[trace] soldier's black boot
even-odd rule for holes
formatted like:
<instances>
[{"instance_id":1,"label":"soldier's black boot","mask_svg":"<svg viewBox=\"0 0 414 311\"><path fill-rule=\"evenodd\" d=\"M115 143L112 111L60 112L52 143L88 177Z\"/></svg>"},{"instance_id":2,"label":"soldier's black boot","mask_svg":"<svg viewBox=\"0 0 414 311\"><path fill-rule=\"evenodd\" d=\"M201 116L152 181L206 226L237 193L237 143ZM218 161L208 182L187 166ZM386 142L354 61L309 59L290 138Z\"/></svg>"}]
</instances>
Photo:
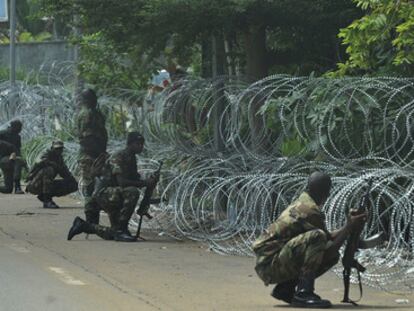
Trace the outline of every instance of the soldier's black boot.
<instances>
[{"instance_id":1,"label":"soldier's black boot","mask_svg":"<svg viewBox=\"0 0 414 311\"><path fill-rule=\"evenodd\" d=\"M43 208L50 209L59 209L59 207L55 202L51 200L48 200L43 202Z\"/></svg>"},{"instance_id":2,"label":"soldier's black boot","mask_svg":"<svg viewBox=\"0 0 414 311\"><path fill-rule=\"evenodd\" d=\"M131 236L129 233L122 230L117 230L114 235L114 239L115 241L128 242L134 242L136 241L135 237Z\"/></svg>"},{"instance_id":3,"label":"soldier's black boot","mask_svg":"<svg viewBox=\"0 0 414 311\"><path fill-rule=\"evenodd\" d=\"M44 193L37 196L38 199L43 202L43 208L50 209L57 209L60 207L52 200L52 196L50 194L46 194Z\"/></svg>"},{"instance_id":4,"label":"soldier's black boot","mask_svg":"<svg viewBox=\"0 0 414 311\"><path fill-rule=\"evenodd\" d=\"M271 294L271 296L279 300L281 300L285 302L290 304L292 301L298 281L297 279L293 280L290 280L276 285L273 290Z\"/></svg>"},{"instance_id":5,"label":"soldier's black boot","mask_svg":"<svg viewBox=\"0 0 414 311\"><path fill-rule=\"evenodd\" d=\"M68 233L67 240L71 240L74 236L83 233L88 233L86 234L94 233L93 227L90 224L79 217L75 217L72 226L69 231Z\"/></svg>"},{"instance_id":6,"label":"soldier's black boot","mask_svg":"<svg viewBox=\"0 0 414 311\"><path fill-rule=\"evenodd\" d=\"M17 194L24 194L24 192L21 188L20 181L15 181L14 189L14 193Z\"/></svg>"},{"instance_id":7,"label":"soldier's black boot","mask_svg":"<svg viewBox=\"0 0 414 311\"><path fill-rule=\"evenodd\" d=\"M314 293L314 284L315 278L313 273L308 273L302 275L299 279L296 291L292 299L291 304L293 307L308 308L330 308L332 305L329 300L320 299L322 298Z\"/></svg>"},{"instance_id":8,"label":"soldier's black boot","mask_svg":"<svg viewBox=\"0 0 414 311\"><path fill-rule=\"evenodd\" d=\"M130 242L134 242L136 241L135 237L133 237L128 229L128 222L126 221L121 221L118 228L120 229L116 231L114 235L114 239L115 241Z\"/></svg>"}]
</instances>

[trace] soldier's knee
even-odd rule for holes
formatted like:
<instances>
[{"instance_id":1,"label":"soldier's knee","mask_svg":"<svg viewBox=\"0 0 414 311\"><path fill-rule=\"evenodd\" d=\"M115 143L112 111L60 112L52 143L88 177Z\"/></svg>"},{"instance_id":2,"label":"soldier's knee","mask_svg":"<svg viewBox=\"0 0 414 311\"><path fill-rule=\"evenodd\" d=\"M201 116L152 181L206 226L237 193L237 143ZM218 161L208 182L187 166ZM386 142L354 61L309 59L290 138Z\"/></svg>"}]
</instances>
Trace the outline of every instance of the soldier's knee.
<instances>
[{"instance_id":1,"label":"soldier's knee","mask_svg":"<svg viewBox=\"0 0 414 311\"><path fill-rule=\"evenodd\" d=\"M309 231L309 237L308 235L309 242L313 243L317 243L326 244L328 241L327 234L323 230L317 229L315 230Z\"/></svg>"}]
</instances>

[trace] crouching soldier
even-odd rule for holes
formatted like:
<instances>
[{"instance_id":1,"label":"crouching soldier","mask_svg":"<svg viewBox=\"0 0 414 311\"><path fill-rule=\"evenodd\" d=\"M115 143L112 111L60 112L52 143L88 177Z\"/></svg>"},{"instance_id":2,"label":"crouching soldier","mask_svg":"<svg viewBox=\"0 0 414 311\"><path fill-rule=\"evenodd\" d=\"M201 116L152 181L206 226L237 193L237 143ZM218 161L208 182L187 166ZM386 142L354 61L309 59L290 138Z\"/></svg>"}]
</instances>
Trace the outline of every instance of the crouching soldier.
<instances>
[{"instance_id":1,"label":"crouching soldier","mask_svg":"<svg viewBox=\"0 0 414 311\"><path fill-rule=\"evenodd\" d=\"M307 190L300 195L256 241L253 245L253 249L257 256L256 272L266 285L276 284L271 295L275 298L290 304L295 307L316 308L330 308L332 304L314 293L314 285L315 279L323 274L336 264L339 259L339 250L353 230L358 230L364 226L366 214L356 215L352 211L348 218L348 222L341 229L331 232L326 229L324 214L321 208L329 196L331 185L331 180L329 176L319 172L315 172L309 177Z\"/></svg>"},{"instance_id":2,"label":"crouching soldier","mask_svg":"<svg viewBox=\"0 0 414 311\"><path fill-rule=\"evenodd\" d=\"M50 149L43 154L38 162L34 165L27 178L27 184L26 191L33 194L37 195L37 198L42 202L44 208L60 208L52 199L54 197L65 196L78 190L78 184L76 180L73 176L64 162L63 153L64 145L62 141L54 141ZM56 179L58 174L62 179Z\"/></svg>"},{"instance_id":3,"label":"crouching soldier","mask_svg":"<svg viewBox=\"0 0 414 311\"><path fill-rule=\"evenodd\" d=\"M131 234L128 229L128 224L137 204L140 192L138 188L146 188L153 189L157 183L159 176L152 176L147 179L142 179L137 170L136 155L142 153L145 141L143 136L137 132L129 132L127 139L127 147L117 152L107 161L107 165L103 168L101 176L95 184L95 189L93 196L100 208L108 214L110 222L110 227L108 227L84 221L80 217L76 217L66 239L70 240L76 235L82 233L95 234L106 240L114 240L118 241L131 242L137 240Z\"/></svg>"}]
</instances>

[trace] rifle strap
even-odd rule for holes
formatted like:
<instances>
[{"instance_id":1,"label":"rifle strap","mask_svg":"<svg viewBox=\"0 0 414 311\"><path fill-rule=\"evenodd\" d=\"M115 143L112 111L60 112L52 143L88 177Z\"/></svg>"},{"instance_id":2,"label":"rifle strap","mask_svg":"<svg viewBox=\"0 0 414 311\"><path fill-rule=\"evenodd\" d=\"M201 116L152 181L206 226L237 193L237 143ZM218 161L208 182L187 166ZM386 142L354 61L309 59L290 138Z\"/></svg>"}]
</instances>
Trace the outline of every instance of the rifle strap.
<instances>
[{"instance_id":1,"label":"rifle strap","mask_svg":"<svg viewBox=\"0 0 414 311\"><path fill-rule=\"evenodd\" d=\"M362 299L363 294L363 290L361 278L361 274L359 270L357 269L358 280L359 284L360 296L358 300L355 301L358 302Z\"/></svg>"}]
</instances>

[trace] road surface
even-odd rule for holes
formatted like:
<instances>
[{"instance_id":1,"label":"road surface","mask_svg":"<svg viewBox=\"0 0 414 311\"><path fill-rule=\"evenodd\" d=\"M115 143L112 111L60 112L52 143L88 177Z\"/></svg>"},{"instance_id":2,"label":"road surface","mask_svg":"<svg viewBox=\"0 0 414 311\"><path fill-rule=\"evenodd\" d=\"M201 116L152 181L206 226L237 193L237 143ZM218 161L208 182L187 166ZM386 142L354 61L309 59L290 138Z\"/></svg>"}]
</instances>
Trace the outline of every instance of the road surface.
<instances>
[{"instance_id":1,"label":"road surface","mask_svg":"<svg viewBox=\"0 0 414 311\"><path fill-rule=\"evenodd\" d=\"M77 236L71 241L66 241L66 235L74 217L83 213L79 202L68 197L55 200L62 208L58 210L45 210L33 195L0 195L0 311L72 311L189 310L221 311L226 310L296 310L272 298L269 294L272 288L264 286L254 273L254 258L223 256L209 252L206 245L189 241L181 242L149 232L143 232L150 241L133 243L104 241L92 235L86 240L84 235ZM331 300L337 310L369 309L376 310L414 310L414 296L397 296L366 288L360 308L339 303L342 293L342 282L333 273L329 273L317 282L317 292L323 297ZM353 285L353 294L357 296L357 289ZM107 221L106 217L102 217L103 222Z\"/></svg>"}]
</instances>

